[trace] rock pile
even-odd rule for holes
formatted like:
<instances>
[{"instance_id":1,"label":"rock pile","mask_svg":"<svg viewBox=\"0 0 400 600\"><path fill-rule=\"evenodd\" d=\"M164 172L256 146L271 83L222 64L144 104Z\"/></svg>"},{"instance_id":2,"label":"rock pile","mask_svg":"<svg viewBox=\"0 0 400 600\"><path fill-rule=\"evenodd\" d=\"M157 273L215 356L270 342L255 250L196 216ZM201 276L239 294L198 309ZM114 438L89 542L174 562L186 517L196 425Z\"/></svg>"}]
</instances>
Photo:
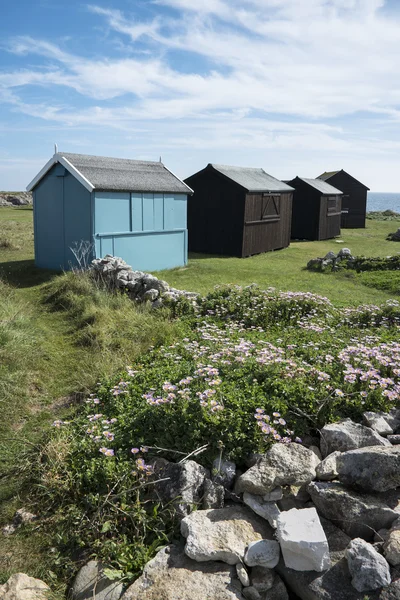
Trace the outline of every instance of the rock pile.
<instances>
[{"instance_id":1,"label":"rock pile","mask_svg":"<svg viewBox=\"0 0 400 600\"><path fill-rule=\"evenodd\" d=\"M0 195L0 206L19 206L28 205L32 204L32 192L2 192Z\"/></svg>"},{"instance_id":2,"label":"rock pile","mask_svg":"<svg viewBox=\"0 0 400 600\"><path fill-rule=\"evenodd\" d=\"M95 595L101 600L209 600L288 600L292 593L302 600L400 600L400 574L397 568L400 564L400 446L392 445L386 437L400 434L400 409L388 413L365 413L364 420L369 425L360 425L347 419L321 429L320 448L313 446L309 448L296 443L275 445L264 454L252 457L247 470L241 473L231 461L217 459L211 472L192 460L175 464L159 458L154 460L155 490L147 493L155 495L159 503L175 504L181 524L181 539L160 551L146 566L142 575L125 592L120 582L110 582L104 574L102 565L92 560L79 572L71 592L72 600L87 600ZM26 600L17 594L15 600Z\"/></svg>"},{"instance_id":3,"label":"rock pile","mask_svg":"<svg viewBox=\"0 0 400 600\"><path fill-rule=\"evenodd\" d=\"M400 241L400 227L396 232L392 233L389 233L386 239L389 241Z\"/></svg>"},{"instance_id":4,"label":"rock pile","mask_svg":"<svg viewBox=\"0 0 400 600\"><path fill-rule=\"evenodd\" d=\"M168 283L148 273L133 270L122 258L107 255L101 259L96 259L92 261L92 271L97 279L103 282L111 289L119 289L125 291L131 299L139 303L150 302L153 308L158 308L169 302L174 302L181 297L185 297L189 300L194 302L198 294L177 289L169 286Z\"/></svg>"},{"instance_id":5,"label":"rock pile","mask_svg":"<svg viewBox=\"0 0 400 600\"><path fill-rule=\"evenodd\" d=\"M330 270L334 271L338 270L340 266L346 265L347 268L351 267L351 263L355 260L349 248L341 248L337 254L332 251L329 252L323 257L312 259L307 263L307 269L309 270L321 272L321 271Z\"/></svg>"}]
</instances>

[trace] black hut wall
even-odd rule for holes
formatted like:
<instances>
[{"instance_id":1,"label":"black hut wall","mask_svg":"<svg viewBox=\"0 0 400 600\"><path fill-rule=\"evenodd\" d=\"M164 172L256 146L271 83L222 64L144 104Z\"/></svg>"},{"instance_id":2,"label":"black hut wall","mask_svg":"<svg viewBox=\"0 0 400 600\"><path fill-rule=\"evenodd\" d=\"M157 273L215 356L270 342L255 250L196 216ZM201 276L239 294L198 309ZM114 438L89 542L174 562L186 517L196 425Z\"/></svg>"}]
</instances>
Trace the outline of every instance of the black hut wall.
<instances>
[{"instance_id":1,"label":"black hut wall","mask_svg":"<svg viewBox=\"0 0 400 600\"><path fill-rule=\"evenodd\" d=\"M184 180L194 191L193 196L188 199L188 245L189 251L194 252L242 257L244 211L246 191L238 185L214 170L206 168L202 171Z\"/></svg>"},{"instance_id":2,"label":"black hut wall","mask_svg":"<svg viewBox=\"0 0 400 600\"><path fill-rule=\"evenodd\" d=\"M322 240L329 239L340 235L341 225L341 196L337 195L333 195L331 196L321 196L320 204L319 230L317 239Z\"/></svg>"},{"instance_id":3,"label":"black hut wall","mask_svg":"<svg viewBox=\"0 0 400 600\"><path fill-rule=\"evenodd\" d=\"M341 215L341 227L346 228L365 228L366 224L367 196L367 188L358 182L352 177L340 171L329 179L328 183L343 192L342 203L342 210L348 212Z\"/></svg>"},{"instance_id":4,"label":"black hut wall","mask_svg":"<svg viewBox=\"0 0 400 600\"><path fill-rule=\"evenodd\" d=\"M320 205L320 193L313 189L305 183L299 180L293 180L287 183L296 189L293 195L293 202L291 228L291 239L303 239L314 240L318 239L319 233Z\"/></svg>"}]
</instances>

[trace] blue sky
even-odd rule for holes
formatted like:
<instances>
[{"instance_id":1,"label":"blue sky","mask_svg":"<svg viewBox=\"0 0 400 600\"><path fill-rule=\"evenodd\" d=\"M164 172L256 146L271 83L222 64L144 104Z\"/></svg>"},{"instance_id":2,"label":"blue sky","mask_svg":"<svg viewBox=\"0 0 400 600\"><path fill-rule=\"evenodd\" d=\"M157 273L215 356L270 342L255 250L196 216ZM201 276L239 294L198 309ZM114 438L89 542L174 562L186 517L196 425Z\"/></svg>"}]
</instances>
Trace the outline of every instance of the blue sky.
<instances>
[{"instance_id":1,"label":"blue sky","mask_svg":"<svg viewBox=\"0 0 400 600\"><path fill-rule=\"evenodd\" d=\"M76 0L15 0L0 9L0 189L23 189L53 153L54 141L61 150L142 159L162 160L183 179L211 162L261 167L278 178L315 177L325 170L346 169L375 191L400 191L397 175L400 163L400 3L381 0L183 0L94 0L90 5Z\"/></svg>"}]
</instances>

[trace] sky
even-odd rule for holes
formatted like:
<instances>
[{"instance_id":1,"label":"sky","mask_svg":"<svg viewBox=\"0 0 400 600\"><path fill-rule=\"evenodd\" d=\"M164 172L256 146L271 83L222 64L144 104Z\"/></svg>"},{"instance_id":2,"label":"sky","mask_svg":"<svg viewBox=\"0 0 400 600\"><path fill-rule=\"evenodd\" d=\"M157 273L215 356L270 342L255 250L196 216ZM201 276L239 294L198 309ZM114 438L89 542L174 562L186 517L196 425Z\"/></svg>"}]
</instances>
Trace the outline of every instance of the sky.
<instances>
[{"instance_id":1,"label":"sky","mask_svg":"<svg viewBox=\"0 0 400 600\"><path fill-rule=\"evenodd\" d=\"M343 168L376 192L400 192L398 177L400 162L400 2L396 0L118 0L95 0L89 4L75 0L18 0L0 3L0 190L22 190L53 154L55 142L61 151L150 160L161 160L182 179L205 167L210 162L263 168L277 178L316 177L323 172Z\"/></svg>"}]
</instances>

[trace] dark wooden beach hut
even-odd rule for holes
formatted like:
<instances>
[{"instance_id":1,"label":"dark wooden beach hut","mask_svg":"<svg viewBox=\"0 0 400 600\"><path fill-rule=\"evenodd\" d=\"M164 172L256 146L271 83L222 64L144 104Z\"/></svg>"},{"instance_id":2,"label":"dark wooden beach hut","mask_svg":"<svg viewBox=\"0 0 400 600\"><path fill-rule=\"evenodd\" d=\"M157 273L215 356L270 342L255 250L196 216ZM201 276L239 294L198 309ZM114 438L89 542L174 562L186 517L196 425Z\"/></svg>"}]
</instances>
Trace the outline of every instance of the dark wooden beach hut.
<instances>
[{"instance_id":1,"label":"dark wooden beach hut","mask_svg":"<svg viewBox=\"0 0 400 600\"><path fill-rule=\"evenodd\" d=\"M195 192L188 203L188 226L189 250L194 252L243 257L287 247L290 242L292 199L293 188L268 174L262 168L246 168L213 164L209 164L204 169L187 178L184 182Z\"/></svg>"},{"instance_id":2,"label":"dark wooden beach hut","mask_svg":"<svg viewBox=\"0 0 400 600\"><path fill-rule=\"evenodd\" d=\"M319 179L310 179L297 177L287 183L294 188L292 217L291 236L292 239L323 240L332 238L340 234L341 210L341 200L342 192L329 184Z\"/></svg>"},{"instance_id":3,"label":"dark wooden beach hut","mask_svg":"<svg viewBox=\"0 0 400 600\"><path fill-rule=\"evenodd\" d=\"M342 169L343 170L326 172L319 176L318 179L325 181L343 192L342 201L342 205L341 228L365 228L366 222L367 194L369 188Z\"/></svg>"}]
</instances>

